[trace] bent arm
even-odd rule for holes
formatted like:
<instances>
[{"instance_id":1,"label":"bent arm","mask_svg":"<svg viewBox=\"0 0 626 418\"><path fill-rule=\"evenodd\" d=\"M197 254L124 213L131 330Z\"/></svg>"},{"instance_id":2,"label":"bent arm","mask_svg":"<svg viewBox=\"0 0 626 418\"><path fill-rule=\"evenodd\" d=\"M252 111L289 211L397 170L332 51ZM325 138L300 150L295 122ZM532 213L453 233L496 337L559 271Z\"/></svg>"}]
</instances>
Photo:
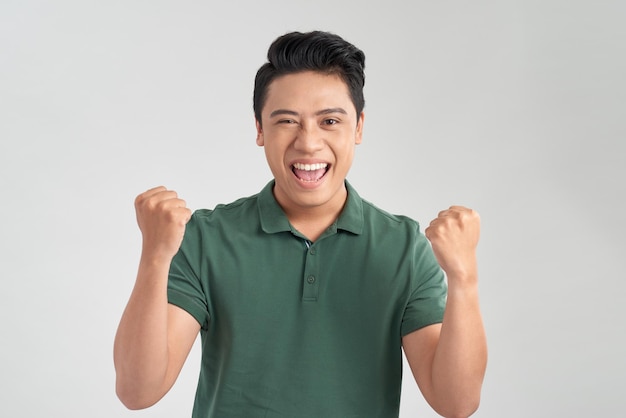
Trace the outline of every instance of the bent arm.
<instances>
[{"instance_id":1,"label":"bent arm","mask_svg":"<svg viewBox=\"0 0 626 418\"><path fill-rule=\"evenodd\" d=\"M434 410L444 417L468 417L476 411L480 402L481 389L487 363L487 344L478 302L477 288L456 289L454 286L449 289L443 323L426 327L407 335L403 339L404 351L416 381L425 398Z\"/></svg>"},{"instance_id":2,"label":"bent arm","mask_svg":"<svg viewBox=\"0 0 626 418\"><path fill-rule=\"evenodd\" d=\"M199 323L187 312L167 302L167 277L170 263L142 258L134 288L119 325L114 344L114 361L116 372L116 392L122 403L130 409L141 409L153 405L169 391L179 374L200 329Z\"/></svg>"},{"instance_id":3,"label":"bent arm","mask_svg":"<svg viewBox=\"0 0 626 418\"><path fill-rule=\"evenodd\" d=\"M487 362L487 343L479 305L476 248L479 238L480 222L479 215L473 210L459 206L453 206L447 210L440 212L437 218L433 220L425 232L432 245L433 251L448 280L448 294L442 324L427 327L407 335L402 339L405 353L417 383L425 398L438 413L447 417L466 417L474 413L480 403L480 395Z\"/></svg>"},{"instance_id":4,"label":"bent arm","mask_svg":"<svg viewBox=\"0 0 626 418\"><path fill-rule=\"evenodd\" d=\"M135 204L138 224L143 236L142 254L135 285L119 325L114 344L114 361L116 372L116 391L121 401L130 409L140 409L153 405L170 389L177 377L199 331L200 325L191 315L181 309L168 304L167 289L169 269L173 258L180 247L191 212L175 192L161 186L149 190L136 197Z\"/></svg>"}]
</instances>

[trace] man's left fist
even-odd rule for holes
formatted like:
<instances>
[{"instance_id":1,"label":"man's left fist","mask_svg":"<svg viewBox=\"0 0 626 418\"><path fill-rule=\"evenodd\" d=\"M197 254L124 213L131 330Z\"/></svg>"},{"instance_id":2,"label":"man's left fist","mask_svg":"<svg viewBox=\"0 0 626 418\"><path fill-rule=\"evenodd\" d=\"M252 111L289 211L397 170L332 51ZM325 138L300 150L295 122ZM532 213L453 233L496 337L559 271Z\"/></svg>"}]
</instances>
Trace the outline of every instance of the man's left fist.
<instances>
[{"instance_id":1,"label":"man's left fist","mask_svg":"<svg viewBox=\"0 0 626 418\"><path fill-rule=\"evenodd\" d=\"M460 206L452 206L448 209L440 212L437 218L433 220L425 231L425 235L431 243L435 255L440 265L445 272L449 279L456 276L462 279L476 279L477 273L476 253L480 232L480 217L474 210Z\"/></svg>"}]
</instances>

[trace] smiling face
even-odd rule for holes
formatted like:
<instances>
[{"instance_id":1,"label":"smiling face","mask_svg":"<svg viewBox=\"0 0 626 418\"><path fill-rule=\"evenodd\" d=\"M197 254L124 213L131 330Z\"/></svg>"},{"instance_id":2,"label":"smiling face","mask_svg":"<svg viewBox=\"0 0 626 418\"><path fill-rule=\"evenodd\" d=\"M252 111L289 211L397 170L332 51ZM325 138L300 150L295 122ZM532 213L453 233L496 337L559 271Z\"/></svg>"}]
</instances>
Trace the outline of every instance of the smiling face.
<instances>
[{"instance_id":1,"label":"smiling face","mask_svg":"<svg viewBox=\"0 0 626 418\"><path fill-rule=\"evenodd\" d=\"M347 194L344 181L352 163L355 146L361 142L364 113L357 115L346 84L336 75L307 71L282 76L274 80L269 87L266 101L262 111L262 123L257 122L257 144L264 147L267 161L275 179L274 196L288 215L321 210L323 214L331 212L338 214L345 202Z\"/></svg>"}]
</instances>

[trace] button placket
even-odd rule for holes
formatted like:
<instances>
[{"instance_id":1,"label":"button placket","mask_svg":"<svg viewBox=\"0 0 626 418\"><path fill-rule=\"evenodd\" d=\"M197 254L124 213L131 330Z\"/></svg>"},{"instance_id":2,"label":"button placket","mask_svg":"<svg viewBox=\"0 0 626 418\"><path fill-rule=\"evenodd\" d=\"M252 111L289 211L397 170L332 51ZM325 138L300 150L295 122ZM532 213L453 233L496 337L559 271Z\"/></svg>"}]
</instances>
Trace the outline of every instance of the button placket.
<instances>
[{"instance_id":1,"label":"button placket","mask_svg":"<svg viewBox=\"0 0 626 418\"><path fill-rule=\"evenodd\" d=\"M317 301L319 289L319 277L318 260L319 258L317 249L314 243L307 248L305 259L305 265L303 279L303 301Z\"/></svg>"}]
</instances>

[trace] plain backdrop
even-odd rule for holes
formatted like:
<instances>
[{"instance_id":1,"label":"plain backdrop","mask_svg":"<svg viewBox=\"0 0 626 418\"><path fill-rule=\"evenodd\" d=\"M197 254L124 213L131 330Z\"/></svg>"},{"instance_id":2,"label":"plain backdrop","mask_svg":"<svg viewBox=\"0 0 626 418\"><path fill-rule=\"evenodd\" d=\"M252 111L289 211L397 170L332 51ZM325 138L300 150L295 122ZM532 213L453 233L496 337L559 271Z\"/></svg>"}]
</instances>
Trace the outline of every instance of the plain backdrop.
<instances>
[{"instance_id":1,"label":"plain backdrop","mask_svg":"<svg viewBox=\"0 0 626 418\"><path fill-rule=\"evenodd\" d=\"M287 31L321 29L337 33L364 50L367 60L365 133L348 178L364 198L389 211L413 217L425 226L443 209L453 204L469 205L481 213L480 294L491 353L478 417L624 417L626 258L624 200L626 193L626 3L619 1L539 0L415 1L183 1L3 0L0 4L0 268L1 275L0 417L190 417L199 366L197 343L175 387L159 404L145 411L128 412L115 397L112 346L117 325L134 282L141 242L133 207L135 195L160 183L178 191L194 210L257 193L270 178L262 149L256 146L252 102L253 78L272 40ZM436 417L424 402L406 368L400 417Z\"/></svg>"}]
</instances>

